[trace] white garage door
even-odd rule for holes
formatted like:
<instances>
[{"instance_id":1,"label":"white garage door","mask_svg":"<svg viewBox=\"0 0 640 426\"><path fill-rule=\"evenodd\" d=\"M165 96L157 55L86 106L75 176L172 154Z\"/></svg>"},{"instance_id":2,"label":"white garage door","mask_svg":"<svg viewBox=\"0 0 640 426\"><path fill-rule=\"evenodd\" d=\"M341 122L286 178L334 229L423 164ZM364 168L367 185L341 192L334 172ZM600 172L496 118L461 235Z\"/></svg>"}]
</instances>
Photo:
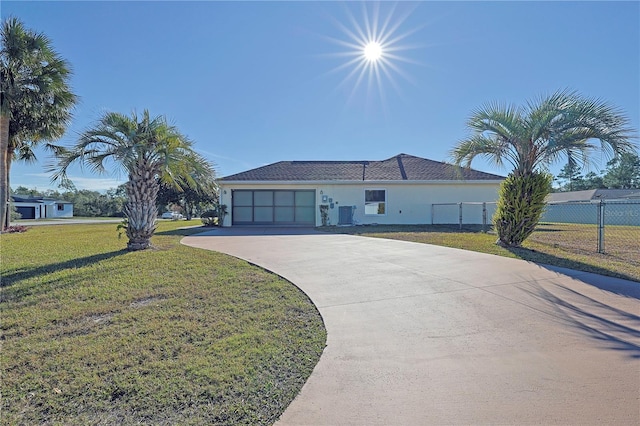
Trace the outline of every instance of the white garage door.
<instances>
[{"instance_id":1,"label":"white garage door","mask_svg":"<svg viewBox=\"0 0 640 426\"><path fill-rule=\"evenodd\" d=\"M233 190L232 195L232 224L237 225L298 225L315 226L315 190Z\"/></svg>"}]
</instances>

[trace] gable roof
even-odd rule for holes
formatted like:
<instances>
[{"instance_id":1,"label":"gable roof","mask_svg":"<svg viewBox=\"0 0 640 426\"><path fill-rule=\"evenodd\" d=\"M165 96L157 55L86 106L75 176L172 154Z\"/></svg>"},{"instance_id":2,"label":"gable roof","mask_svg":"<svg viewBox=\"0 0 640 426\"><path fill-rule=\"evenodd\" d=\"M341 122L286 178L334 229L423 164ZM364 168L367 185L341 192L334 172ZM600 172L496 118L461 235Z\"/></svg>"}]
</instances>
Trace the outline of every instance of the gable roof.
<instances>
[{"instance_id":1,"label":"gable roof","mask_svg":"<svg viewBox=\"0 0 640 426\"><path fill-rule=\"evenodd\" d=\"M637 189L592 189L590 190L575 191L552 193L548 195L547 202L551 203L572 202L589 202L595 200L599 200L606 199L610 200L619 199L633 199L640 198L640 191Z\"/></svg>"},{"instance_id":2,"label":"gable roof","mask_svg":"<svg viewBox=\"0 0 640 426\"><path fill-rule=\"evenodd\" d=\"M223 182L236 181L435 181L458 180L501 180L505 177L471 169L404 154L400 154L385 160L379 161L282 161L221 178Z\"/></svg>"}]
</instances>

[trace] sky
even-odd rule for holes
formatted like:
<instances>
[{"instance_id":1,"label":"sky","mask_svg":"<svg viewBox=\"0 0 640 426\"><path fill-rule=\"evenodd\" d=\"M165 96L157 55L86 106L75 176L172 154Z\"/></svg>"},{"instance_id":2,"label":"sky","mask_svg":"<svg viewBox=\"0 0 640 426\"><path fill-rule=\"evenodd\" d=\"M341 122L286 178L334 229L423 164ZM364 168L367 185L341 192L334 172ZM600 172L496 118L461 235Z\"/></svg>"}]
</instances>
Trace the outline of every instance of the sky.
<instances>
[{"instance_id":1,"label":"sky","mask_svg":"<svg viewBox=\"0 0 640 426\"><path fill-rule=\"evenodd\" d=\"M105 112L133 113L148 109L152 116L164 115L195 143L195 148L214 164L219 177L284 160L382 160L404 153L440 161L451 161L450 149L470 134L465 122L474 110L491 102L520 105L562 89L576 90L584 96L603 99L621 109L628 116L637 137L640 126L640 2L457 2L399 2L259 1L136 2L52 1L1 1L1 18L19 17L27 28L46 34L59 54L69 62L74 72L70 84L80 99L66 134L57 143L69 146ZM13 163L10 186L56 190L46 170L52 159L49 153L38 148L36 163ZM101 176L79 168L71 168L68 174L78 189L106 190L126 181L126 175L115 169ZM378 39L383 54L377 63L364 60L365 41ZM477 158L471 165L476 169L505 176L510 171ZM607 158L596 153L590 172L604 169ZM550 171L557 173L563 164L556 164Z\"/></svg>"}]
</instances>

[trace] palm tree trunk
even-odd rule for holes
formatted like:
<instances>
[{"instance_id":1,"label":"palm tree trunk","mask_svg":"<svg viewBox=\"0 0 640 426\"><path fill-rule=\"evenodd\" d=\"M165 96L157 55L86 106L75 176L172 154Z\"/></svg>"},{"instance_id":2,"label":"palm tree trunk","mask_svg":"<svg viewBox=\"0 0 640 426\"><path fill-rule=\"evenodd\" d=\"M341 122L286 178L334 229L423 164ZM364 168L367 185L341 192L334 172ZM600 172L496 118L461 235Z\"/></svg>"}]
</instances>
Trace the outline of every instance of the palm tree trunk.
<instances>
[{"instance_id":1,"label":"palm tree trunk","mask_svg":"<svg viewBox=\"0 0 640 426\"><path fill-rule=\"evenodd\" d=\"M6 208L6 212L3 229L7 229L10 225L11 215L11 201L10 172L15 150L14 148L9 148L7 152L6 165Z\"/></svg>"},{"instance_id":2,"label":"palm tree trunk","mask_svg":"<svg viewBox=\"0 0 640 426\"><path fill-rule=\"evenodd\" d=\"M9 220L9 207L8 203L9 199L9 156L9 126L10 120L8 115L4 114L0 114L0 212L0 232L6 230L6 224Z\"/></svg>"},{"instance_id":3,"label":"palm tree trunk","mask_svg":"<svg viewBox=\"0 0 640 426\"><path fill-rule=\"evenodd\" d=\"M134 168L129 175L129 180L125 186L128 199L125 205L124 212L128 220L126 231L128 239L127 249L132 251L145 249L151 246L150 240L156 228L157 209L156 204L156 200L159 187L154 173L147 164L142 163L139 167Z\"/></svg>"}]
</instances>

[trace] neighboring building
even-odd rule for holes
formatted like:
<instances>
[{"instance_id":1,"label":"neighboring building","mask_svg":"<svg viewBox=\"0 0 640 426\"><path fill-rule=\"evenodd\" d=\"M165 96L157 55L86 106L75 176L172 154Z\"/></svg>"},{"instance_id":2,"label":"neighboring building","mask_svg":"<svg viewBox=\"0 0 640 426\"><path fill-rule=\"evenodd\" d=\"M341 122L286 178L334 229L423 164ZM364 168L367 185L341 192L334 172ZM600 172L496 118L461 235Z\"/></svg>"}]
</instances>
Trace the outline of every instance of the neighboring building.
<instances>
[{"instance_id":1,"label":"neighboring building","mask_svg":"<svg viewBox=\"0 0 640 426\"><path fill-rule=\"evenodd\" d=\"M603 200L640 200L640 190L636 189L593 189L588 190L553 193L549 194L546 201L551 204L569 202L589 202Z\"/></svg>"},{"instance_id":2,"label":"neighboring building","mask_svg":"<svg viewBox=\"0 0 640 426\"><path fill-rule=\"evenodd\" d=\"M13 204L16 208L18 212L22 215L22 219L37 219L50 218L73 217L73 204L69 202L42 197L13 195L11 198L13 199Z\"/></svg>"},{"instance_id":3,"label":"neighboring building","mask_svg":"<svg viewBox=\"0 0 640 426\"><path fill-rule=\"evenodd\" d=\"M597 225L601 220L603 224L612 225L640 226L640 191L636 189L595 189L591 190L551 193L547 198L547 206L541 218L541 222L558 223L571 223L590 224Z\"/></svg>"},{"instance_id":4,"label":"neighboring building","mask_svg":"<svg viewBox=\"0 0 640 426\"><path fill-rule=\"evenodd\" d=\"M498 188L504 177L475 170L404 154L400 154L387 160L377 161L282 161L222 178L218 181L220 188L220 203L227 206L228 215L224 218L223 226L247 225L287 225L322 226L322 209L327 213L328 225L376 224L431 224L431 204L470 202L495 202L498 197ZM450 223L458 223L457 213Z\"/></svg>"}]
</instances>

